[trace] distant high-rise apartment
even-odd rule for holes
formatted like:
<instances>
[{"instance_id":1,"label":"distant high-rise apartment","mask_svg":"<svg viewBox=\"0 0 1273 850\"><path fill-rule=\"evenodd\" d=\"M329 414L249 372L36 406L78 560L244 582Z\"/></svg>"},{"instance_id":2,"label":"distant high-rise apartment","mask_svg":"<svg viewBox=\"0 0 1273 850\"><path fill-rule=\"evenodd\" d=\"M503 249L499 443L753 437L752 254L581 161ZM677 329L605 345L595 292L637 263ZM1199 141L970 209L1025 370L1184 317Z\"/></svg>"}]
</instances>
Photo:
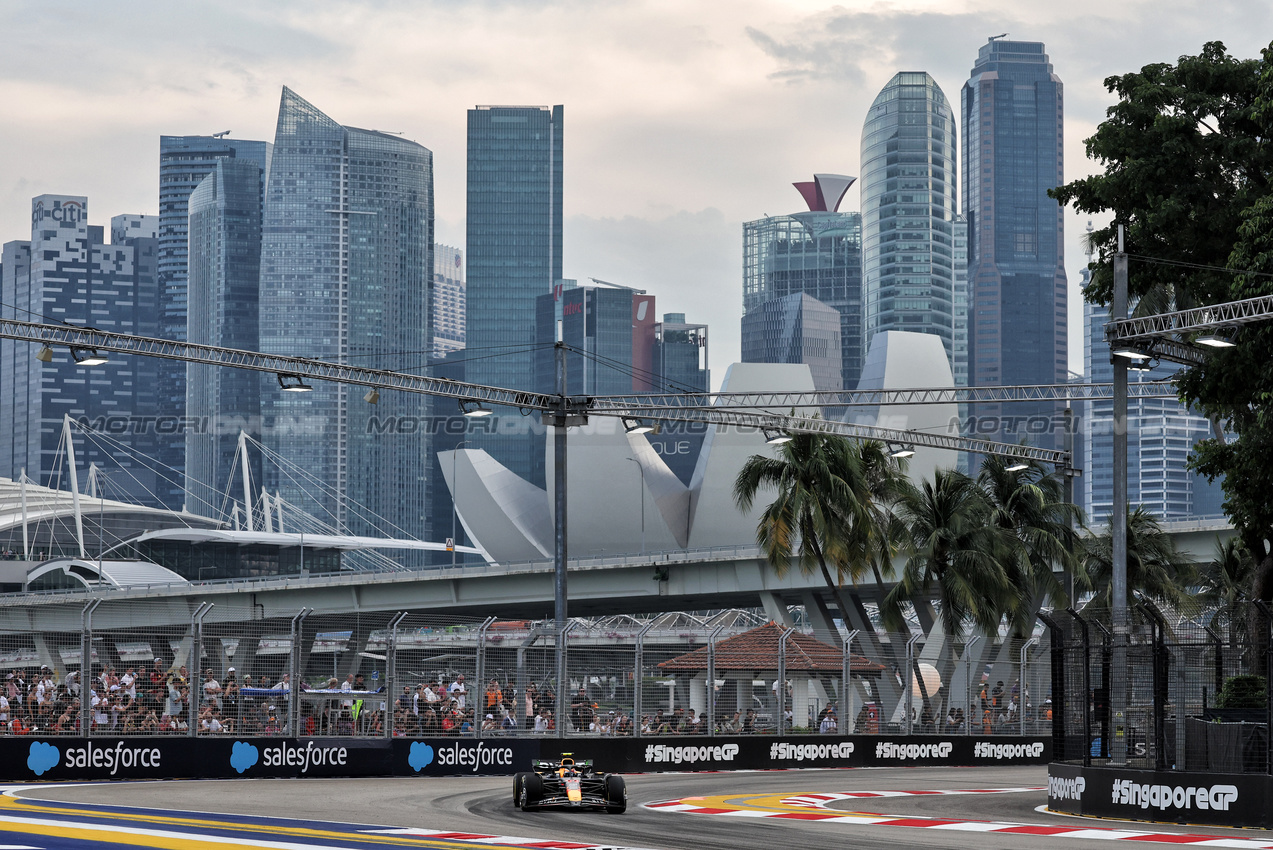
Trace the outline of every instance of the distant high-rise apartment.
<instances>
[{"instance_id":1,"label":"distant high-rise apartment","mask_svg":"<svg viewBox=\"0 0 1273 850\"><path fill-rule=\"evenodd\" d=\"M532 389L536 379L535 298L550 292L562 275L563 106L515 107L480 106L468 111L466 250L466 346L474 355L466 365L466 379L471 382L514 389ZM544 485L542 428L516 411L497 411L501 419L471 438L471 448L483 448L511 471L539 485Z\"/></svg>"},{"instance_id":2,"label":"distant high-rise apartment","mask_svg":"<svg viewBox=\"0 0 1273 850\"><path fill-rule=\"evenodd\" d=\"M463 250L437 243L434 247L434 269L432 311L433 345L432 357L439 358L465 347L466 292Z\"/></svg>"},{"instance_id":3,"label":"distant high-rise apartment","mask_svg":"<svg viewBox=\"0 0 1273 850\"><path fill-rule=\"evenodd\" d=\"M839 387L855 390L863 363L862 218L858 212L838 212L839 204L856 178L820 173L813 181L795 184L808 204L809 211L760 219L743 224L744 258L744 320L768 301L805 293L840 313L840 346Z\"/></svg>"},{"instance_id":4,"label":"distant high-rise apartment","mask_svg":"<svg viewBox=\"0 0 1273 850\"><path fill-rule=\"evenodd\" d=\"M954 241L957 189L956 117L936 81L927 72L900 72L891 79L872 103L863 130L861 152L861 189L865 331L865 347L876 333L893 330L927 333L939 336L955 373L956 303Z\"/></svg>"},{"instance_id":5,"label":"distant high-rise apartment","mask_svg":"<svg viewBox=\"0 0 1273 850\"><path fill-rule=\"evenodd\" d=\"M261 244L260 166L248 159L221 158L189 197L188 312L188 340L193 343L246 350L260 350L258 318ZM192 363L186 365L186 414L196 426L185 434L185 482L187 510L209 516L218 516L230 479L241 471L234 466L240 430L260 438L260 377L253 373ZM255 485L260 486L260 454L249 451L249 463Z\"/></svg>"},{"instance_id":6,"label":"distant high-rise apartment","mask_svg":"<svg viewBox=\"0 0 1273 850\"><path fill-rule=\"evenodd\" d=\"M1187 469L1186 463L1194 444L1213 435L1210 421L1171 398L1157 399L1133 399L1128 401L1128 501L1133 507L1142 506L1161 519L1172 520L1219 517L1223 515L1220 482L1211 483ZM1082 454L1075 461L1084 473L1077 481L1076 501L1082 506L1089 522L1095 528L1108 522L1113 506L1113 403L1110 399L1084 402ZM1104 307L1084 304L1084 356L1087 381L1106 384L1113 381L1113 366L1103 332L1109 315ZM1129 371L1128 382L1166 381L1182 367L1170 363L1145 371Z\"/></svg>"},{"instance_id":7,"label":"distant high-rise apartment","mask_svg":"<svg viewBox=\"0 0 1273 850\"><path fill-rule=\"evenodd\" d=\"M188 275L188 200L192 192L222 158L248 159L259 167L262 176L258 190L258 205L264 200L264 175L268 170L271 146L268 142L231 139L219 135L160 136L158 258L160 313L159 337L181 341L187 339L188 307L187 279ZM187 371L184 363L163 360L159 361L157 391L163 410L180 418L185 412ZM176 483L163 494L163 500L169 507L179 507L184 497L181 473L184 467L185 437L179 431L159 436L155 460L177 471Z\"/></svg>"},{"instance_id":8,"label":"distant high-rise apartment","mask_svg":"<svg viewBox=\"0 0 1273 850\"><path fill-rule=\"evenodd\" d=\"M430 150L396 135L342 126L286 87L282 95L263 217L259 328L261 351L393 369L431 349L429 294L433 264L433 164ZM268 486L281 491L284 501L304 507L322 520L353 533L386 533L423 537L427 534L428 437L419 426L429 410L424 396L383 390L376 405L364 402L365 388L316 381L310 392L284 392L272 376L263 382L262 410L265 420L265 445L278 455L279 466Z\"/></svg>"},{"instance_id":9,"label":"distant high-rise apartment","mask_svg":"<svg viewBox=\"0 0 1273 850\"><path fill-rule=\"evenodd\" d=\"M76 435L77 462L81 476L90 463L105 471L107 495L156 506L166 483L152 466L159 413L169 414L157 403L155 359L112 354L106 363L95 366L80 365L87 351L52 347L47 362L37 358L34 346L2 339L0 353L0 475L15 479L23 472L43 485L68 488L69 476L60 447L65 415L111 437L93 440ZM156 221L153 216L118 216L111 220L111 233L118 241L105 244L103 227L89 225L87 197L44 194L33 199L30 241L6 242L0 266L0 310L6 318L69 324L144 336L156 336L159 328Z\"/></svg>"},{"instance_id":10,"label":"distant high-rise apartment","mask_svg":"<svg viewBox=\"0 0 1273 850\"><path fill-rule=\"evenodd\" d=\"M838 391L843 389L841 378L841 313L805 293L798 292L783 297L771 299L748 312L742 319L741 334L742 362L807 364L811 371L815 389L819 391Z\"/></svg>"},{"instance_id":11,"label":"distant high-rise apartment","mask_svg":"<svg viewBox=\"0 0 1273 850\"><path fill-rule=\"evenodd\" d=\"M964 197L963 208L969 228L969 381L978 386L1064 383L1067 375L1067 304L1063 238L1063 208L1046 193L1063 183L1063 84L1054 73L1042 43L991 39L979 52L970 77L962 88Z\"/></svg>"}]
</instances>

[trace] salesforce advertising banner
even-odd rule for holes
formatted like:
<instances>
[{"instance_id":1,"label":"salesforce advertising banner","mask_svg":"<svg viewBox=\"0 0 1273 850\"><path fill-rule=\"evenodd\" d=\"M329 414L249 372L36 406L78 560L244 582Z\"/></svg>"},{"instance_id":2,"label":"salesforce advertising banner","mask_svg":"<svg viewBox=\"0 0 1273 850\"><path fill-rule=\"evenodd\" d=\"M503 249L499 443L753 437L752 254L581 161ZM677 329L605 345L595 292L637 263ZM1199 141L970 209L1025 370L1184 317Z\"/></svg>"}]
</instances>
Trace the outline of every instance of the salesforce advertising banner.
<instances>
[{"instance_id":1,"label":"salesforce advertising banner","mask_svg":"<svg viewBox=\"0 0 1273 850\"><path fill-rule=\"evenodd\" d=\"M1262 775L1241 775L1210 773L1163 772L1133 769L1054 764L1049 766L1049 808L1059 812L1132 820L1269 828L1273 823L1273 813L1264 804L1270 789L1270 778Z\"/></svg>"}]
</instances>

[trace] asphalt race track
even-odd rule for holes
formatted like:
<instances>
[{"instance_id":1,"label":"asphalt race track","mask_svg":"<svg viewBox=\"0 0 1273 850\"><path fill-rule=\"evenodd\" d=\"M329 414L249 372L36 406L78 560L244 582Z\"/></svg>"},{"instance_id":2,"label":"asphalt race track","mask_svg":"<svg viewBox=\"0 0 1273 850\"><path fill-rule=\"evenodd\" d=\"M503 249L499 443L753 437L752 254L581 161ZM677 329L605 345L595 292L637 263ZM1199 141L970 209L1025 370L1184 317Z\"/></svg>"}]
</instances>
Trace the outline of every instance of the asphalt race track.
<instances>
[{"instance_id":1,"label":"asphalt race track","mask_svg":"<svg viewBox=\"0 0 1273 850\"><path fill-rule=\"evenodd\" d=\"M176 781L25 787L16 797L110 807L105 817L124 817L123 806L155 810L170 818L214 822L193 812L294 819L312 824L356 824L340 828L349 839L313 827L307 839L290 838L288 846L345 847L373 845L433 847L519 846L493 837L510 836L583 845L660 850L744 850L748 848L878 848L889 844L942 848L1108 848L1110 839L1140 844L1183 843L1200 847L1273 848L1273 832L1083 820L1035 811L1046 802L1046 768L924 768L628 775L629 809L624 815L586 812L520 812L511 805L511 779L482 777L427 778ZM974 790L979 793L911 794L791 802L790 797L843 793L951 791ZM105 846L101 843L46 842L13 833L0 834L0 846L63 847ZM889 825L834 818L850 812L872 812L904 819ZM647 808L643 804L704 797L681 804L710 811L694 814ZM147 846L193 847L183 840L168 844L147 842ZM130 844L122 833L110 841L118 846ZM753 807L738 816L723 812ZM724 796L730 805L714 809Z\"/></svg>"}]
</instances>

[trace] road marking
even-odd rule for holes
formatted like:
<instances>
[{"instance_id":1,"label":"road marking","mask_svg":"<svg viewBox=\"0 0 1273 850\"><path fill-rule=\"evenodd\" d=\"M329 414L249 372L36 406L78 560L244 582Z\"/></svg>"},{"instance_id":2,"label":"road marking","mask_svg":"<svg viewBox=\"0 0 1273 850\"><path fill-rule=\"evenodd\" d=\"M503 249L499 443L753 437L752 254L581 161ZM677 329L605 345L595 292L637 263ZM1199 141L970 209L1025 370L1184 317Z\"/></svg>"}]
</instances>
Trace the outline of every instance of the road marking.
<instances>
[{"instance_id":1,"label":"road marking","mask_svg":"<svg viewBox=\"0 0 1273 850\"><path fill-rule=\"evenodd\" d=\"M1186 844L1191 847L1234 848L1241 850L1273 850L1273 838L1228 837L1221 835L1157 832L1130 829L919 817L901 817L865 812L845 812L827 809L827 804L836 800L909 797L935 795L1015 793L1046 790L1043 786L949 791L880 791L762 795L728 795L691 797L647 803L643 806L653 811L731 817L797 820L848 826L878 826L1041 836L1046 837L1097 840L1123 840L1159 843Z\"/></svg>"},{"instance_id":2,"label":"road marking","mask_svg":"<svg viewBox=\"0 0 1273 850\"><path fill-rule=\"evenodd\" d=\"M641 848L622 847L611 844L596 844L507 836L501 836L471 833L459 833L419 828L395 828L387 829L364 830L363 833L393 835L418 836L439 839L454 839L486 845L498 844L521 848L542 848L542 850L641 850Z\"/></svg>"}]
</instances>

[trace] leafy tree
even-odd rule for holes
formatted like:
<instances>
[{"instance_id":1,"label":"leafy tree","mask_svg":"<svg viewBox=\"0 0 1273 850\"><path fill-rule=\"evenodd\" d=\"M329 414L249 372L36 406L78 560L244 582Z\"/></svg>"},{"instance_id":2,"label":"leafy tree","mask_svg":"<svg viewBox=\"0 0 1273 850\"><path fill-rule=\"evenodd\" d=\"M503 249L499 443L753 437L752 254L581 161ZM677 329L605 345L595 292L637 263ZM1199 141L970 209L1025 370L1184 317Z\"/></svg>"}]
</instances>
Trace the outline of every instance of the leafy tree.
<instances>
[{"instance_id":1,"label":"leafy tree","mask_svg":"<svg viewBox=\"0 0 1273 850\"><path fill-rule=\"evenodd\" d=\"M739 472L734 485L734 499L740 510L749 511L761 490L775 489L775 499L764 509L757 527L757 540L776 575L785 576L793 557L804 575L819 571L847 619L849 608L842 591L843 582L856 580L872 569L890 568L891 552L888 536L888 505L902 480L899 468L880 443L872 441L858 442L834 435L798 434L780 447L777 458L760 455L750 457Z\"/></svg>"},{"instance_id":2,"label":"leafy tree","mask_svg":"<svg viewBox=\"0 0 1273 850\"><path fill-rule=\"evenodd\" d=\"M1171 606L1178 610L1189 611L1196 607L1196 601L1187 588L1196 584L1195 568L1186 557L1178 553L1170 536L1152 513L1139 506L1127 514L1127 587L1129 599L1134 591L1140 591L1156 602ZM1108 609L1112 607L1112 520L1100 535L1089 535L1083 539L1086 583L1096 594L1089 606Z\"/></svg>"},{"instance_id":3,"label":"leafy tree","mask_svg":"<svg viewBox=\"0 0 1273 850\"><path fill-rule=\"evenodd\" d=\"M955 470L938 470L932 480L906 488L894 508L899 522L906 531L905 547L908 557L902 575L884 599L881 607L886 626L894 630L905 629L900 606L907 601L920 605L935 589L946 633L957 634L969 621L992 635L997 630L1004 613L1017 609L1017 590L1005 567L1016 551L1015 534L994 522L994 506L975 480Z\"/></svg>"},{"instance_id":4,"label":"leafy tree","mask_svg":"<svg viewBox=\"0 0 1273 850\"><path fill-rule=\"evenodd\" d=\"M1218 42L1210 42L1195 56L1181 56L1176 64L1158 63L1104 82L1118 100L1086 145L1090 157L1104 164L1105 173L1074 181L1051 192L1052 196L1087 213L1113 213L1113 224L1093 233L1091 241L1100 256L1085 295L1092 303L1107 304L1113 294L1110 255L1116 248L1115 224L1126 225L1126 248L1131 260L1128 288L1144 312L1157 312L1273 294L1273 48L1262 51L1262 59L1236 59ZM1238 333L1239 346L1209 355L1205 365L1182 371L1175 380L1182 399L1228 433L1195 445L1191 467L1212 479L1224 479L1225 509L1249 551L1260 560L1253 578L1256 598L1273 600L1273 557L1267 544L1273 541L1273 464L1268 463L1273 437L1269 406L1273 399L1273 327L1245 325Z\"/></svg>"},{"instance_id":5,"label":"leafy tree","mask_svg":"<svg viewBox=\"0 0 1273 850\"><path fill-rule=\"evenodd\" d=\"M1057 578L1056 568L1061 568L1063 574L1073 574L1082 564L1076 554L1078 535L1074 529L1081 524L1081 511L1064 500L1063 480L1060 473L1048 473L1039 463L1029 462L1024 469L1012 469L1019 461L992 455L983 462L977 480L989 503L991 523L1004 531L1009 550L1005 569L1016 590L1015 606L1004 614L1011 615L1020 634L1032 628L1038 605L1046 598L1060 602L1068 598L1067 590Z\"/></svg>"}]
</instances>

